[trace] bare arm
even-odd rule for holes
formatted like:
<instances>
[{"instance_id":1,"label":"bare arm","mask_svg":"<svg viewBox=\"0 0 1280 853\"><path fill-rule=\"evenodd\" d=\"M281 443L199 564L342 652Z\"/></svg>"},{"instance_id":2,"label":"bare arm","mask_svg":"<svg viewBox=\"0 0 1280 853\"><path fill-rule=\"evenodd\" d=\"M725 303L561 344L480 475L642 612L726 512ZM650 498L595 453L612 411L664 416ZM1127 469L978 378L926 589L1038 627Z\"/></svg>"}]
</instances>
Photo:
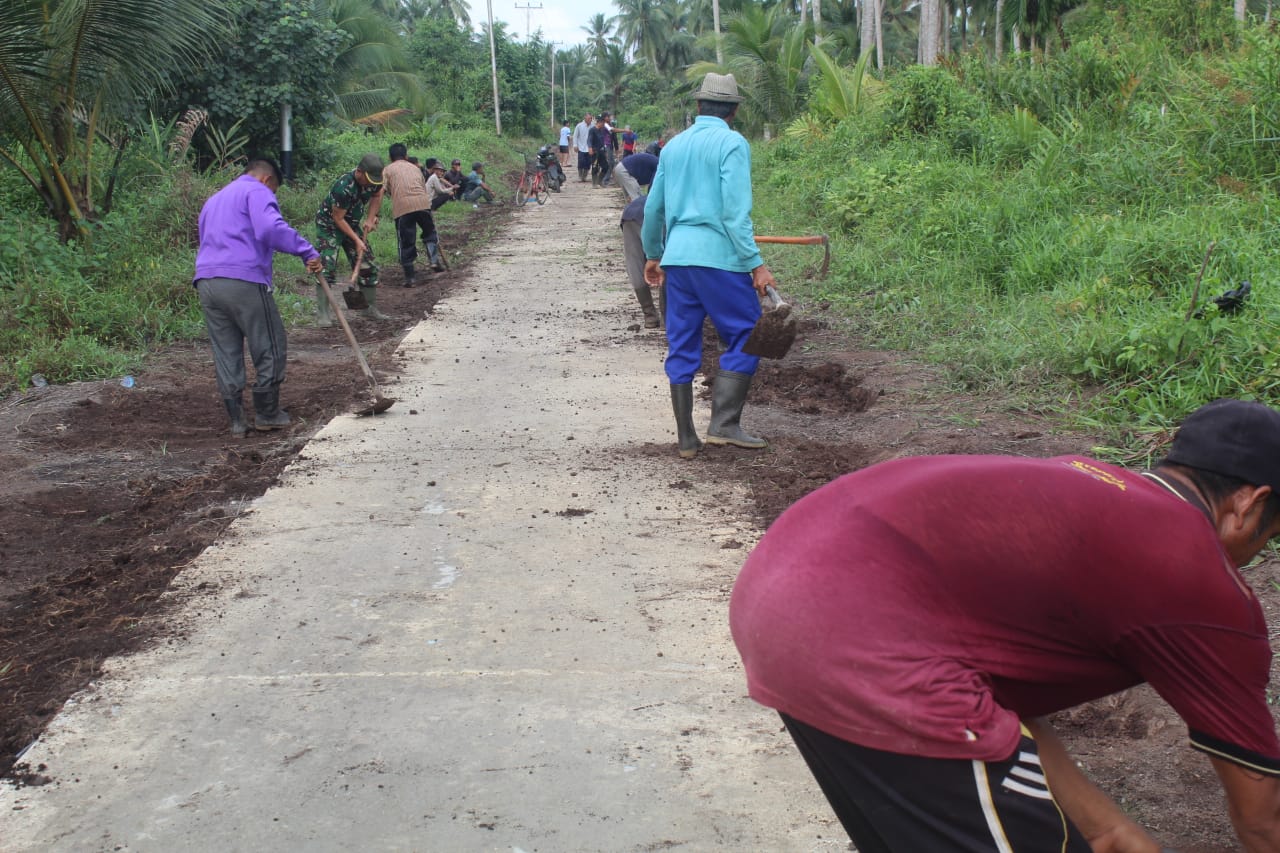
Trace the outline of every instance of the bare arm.
<instances>
[{"instance_id":1,"label":"bare arm","mask_svg":"<svg viewBox=\"0 0 1280 853\"><path fill-rule=\"evenodd\" d=\"M362 252L366 251L367 247L361 235L356 233L347 220L346 215L346 209L335 205L330 214L336 228L354 242L354 244L358 251Z\"/></svg>"},{"instance_id":2,"label":"bare arm","mask_svg":"<svg viewBox=\"0 0 1280 853\"><path fill-rule=\"evenodd\" d=\"M1210 760L1221 781L1227 796L1230 818L1240 841L1247 853L1277 853L1280 849L1280 779L1250 770L1240 765L1211 756Z\"/></svg>"},{"instance_id":3,"label":"bare arm","mask_svg":"<svg viewBox=\"0 0 1280 853\"><path fill-rule=\"evenodd\" d=\"M1160 845L1085 776L1071 757L1047 720L1039 719L1023 721L1036 741L1043 769L1054 797L1068 817L1084 835L1095 853L1160 853Z\"/></svg>"},{"instance_id":4,"label":"bare arm","mask_svg":"<svg viewBox=\"0 0 1280 853\"><path fill-rule=\"evenodd\" d=\"M366 234L375 230L378 224L380 212L384 197L384 192L385 188L380 188L370 200L368 211L365 220L362 224L362 229Z\"/></svg>"}]
</instances>

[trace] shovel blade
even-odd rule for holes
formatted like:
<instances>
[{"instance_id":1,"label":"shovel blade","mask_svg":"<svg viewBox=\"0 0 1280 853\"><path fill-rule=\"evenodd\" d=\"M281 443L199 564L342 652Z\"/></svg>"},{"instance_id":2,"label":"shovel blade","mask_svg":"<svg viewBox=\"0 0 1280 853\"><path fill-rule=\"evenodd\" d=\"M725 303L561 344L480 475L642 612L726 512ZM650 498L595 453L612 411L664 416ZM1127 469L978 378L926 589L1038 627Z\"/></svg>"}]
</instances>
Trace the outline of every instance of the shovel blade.
<instances>
[{"instance_id":1,"label":"shovel blade","mask_svg":"<svg viewBox=\"0 0 1280 853\"><path fill-rule=\"evenodd\" d=\"M353 310L362 310L368 308L368 303L362 291L356 288L348 288L342 292L344 300L348 309Z\"/></svg>"},{"instance_id":2,"label":"shovel blade","mask_svg":"<svg viewBox=\"0 0 1280 853\"><path fill-rule=\"evenodd\" d=\"M385 397L378 393L372 402L368 405L360 409L356 410L355 414L359 416L365 416L379 414L389 409L397 400Z\"/></svg>"},{"instance_id":3,"label":"shovel blade","mask_svg":"<svg viewBox=\"0 0 1280 853\"><path fill-rule=\"evenodd\" d=\"M770 359L781 359L787 354L793 344L797 334L797 320L791 316L790 306L784 306L777 309L765 312L757 322L742 350L745 354Z\"/></svg>"}]
</instances>

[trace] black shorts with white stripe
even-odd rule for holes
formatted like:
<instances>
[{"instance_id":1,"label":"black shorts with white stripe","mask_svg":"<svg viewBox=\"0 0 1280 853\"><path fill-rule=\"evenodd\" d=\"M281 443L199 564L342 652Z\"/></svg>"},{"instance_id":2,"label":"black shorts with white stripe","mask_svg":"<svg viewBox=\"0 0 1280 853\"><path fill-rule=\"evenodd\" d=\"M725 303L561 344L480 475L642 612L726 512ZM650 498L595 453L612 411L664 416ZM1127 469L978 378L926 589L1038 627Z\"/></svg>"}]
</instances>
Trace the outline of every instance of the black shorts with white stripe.
<instances>
[{"instance_id":1,"label":"black shorts with white stripe","mask_svg":"<svg viewBox=\"0 0 1280 853\"><path fill-rule=\"evenodd\" d=\"M783 714L783 721L859 853L919 853L923 851L957 851L979 853L1091 853L1087 841L1062 812L1047 785L1034 739L1024 734L1016 750L1006 760L991 762L909 756L866 748L835 737Z\"/></svg>"}]
</instances>

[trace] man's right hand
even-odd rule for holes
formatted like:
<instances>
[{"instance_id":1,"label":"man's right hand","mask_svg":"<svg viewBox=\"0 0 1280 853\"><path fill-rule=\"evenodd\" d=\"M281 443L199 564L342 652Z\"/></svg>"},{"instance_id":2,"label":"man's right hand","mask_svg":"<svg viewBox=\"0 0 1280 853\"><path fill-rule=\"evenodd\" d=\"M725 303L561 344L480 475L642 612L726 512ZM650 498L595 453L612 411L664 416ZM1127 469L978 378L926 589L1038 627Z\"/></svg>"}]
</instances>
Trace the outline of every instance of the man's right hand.
<instances>
[{"instance_id":1,"label":"man's right hand","mask_svg":"<svg viewBox=\"0 0 1280 853\"><path fill-rule=\"evenodd\" d=\"M357 253L364 254L368 254L368 245L364 240L356 236L353 241Z\"/></svg>"}]
</instances>

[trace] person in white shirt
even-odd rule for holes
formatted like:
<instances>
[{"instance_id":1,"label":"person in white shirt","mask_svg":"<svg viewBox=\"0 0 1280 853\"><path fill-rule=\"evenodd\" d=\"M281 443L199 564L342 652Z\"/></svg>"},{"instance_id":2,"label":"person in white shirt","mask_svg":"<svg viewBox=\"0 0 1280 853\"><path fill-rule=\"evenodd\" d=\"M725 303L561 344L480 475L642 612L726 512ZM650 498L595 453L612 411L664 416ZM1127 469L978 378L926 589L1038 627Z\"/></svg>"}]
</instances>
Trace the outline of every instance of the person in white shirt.
<instances>
[{"instance_id":1,"label":"person in white shirt","mask_svg":"<svg viewBox=\"0 0 1280 853\"><path fill-rule=\"evenodd\" d=\"M562 169L567 169L569 165L569 148L572 131L568 125L567 121L563 122L559 132L559 162Z\"/></svg>"},{"instance_id":2,"label":"person in white shirt","mask_svg":"<svg viewBox=\"0 0 1280 853\"><path fill-rule=\"evenodd\" d=\"M586 182L591 168L591 156L588 135L594 123L594 117L589 112L573 129L572 139L573 148L577 153L577 169L579 176L579 182Z\"/></svg>"}]
</instances>

